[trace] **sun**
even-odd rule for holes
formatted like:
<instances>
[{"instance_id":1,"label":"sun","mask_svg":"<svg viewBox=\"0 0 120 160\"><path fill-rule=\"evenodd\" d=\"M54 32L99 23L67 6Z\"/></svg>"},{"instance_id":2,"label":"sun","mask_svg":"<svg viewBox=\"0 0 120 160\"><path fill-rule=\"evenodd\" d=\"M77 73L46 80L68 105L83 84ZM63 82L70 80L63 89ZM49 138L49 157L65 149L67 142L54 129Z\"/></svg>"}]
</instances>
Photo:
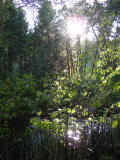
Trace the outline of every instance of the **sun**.
<instances>
[{"instance_id":1,"label":"sun","mask_svg":"<svg viewBox=\"0 0 120 160\"><path fill-rule=\"evenodd\" d=\"M83 17L76 15L72 16L71 16L67 18L67 25L66 26L67 32L71 37L75 37L75 36L84 34L84 33L86 30L87 26L87 22Z\"/></svg>"}]
</instances>

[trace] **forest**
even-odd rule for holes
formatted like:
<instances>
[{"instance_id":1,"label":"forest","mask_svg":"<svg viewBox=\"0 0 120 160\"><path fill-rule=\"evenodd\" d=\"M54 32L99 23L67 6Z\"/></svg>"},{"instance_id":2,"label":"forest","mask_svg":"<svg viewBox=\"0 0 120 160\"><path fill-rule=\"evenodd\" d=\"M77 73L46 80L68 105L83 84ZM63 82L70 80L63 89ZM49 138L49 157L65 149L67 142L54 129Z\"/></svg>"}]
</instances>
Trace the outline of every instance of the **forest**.
<instances>
[{"instance_id":1,"label":"forest","mask_svg":"<svg viewBox=\"0 0 120 160\"><path fill-rule=\"evenodd\" d=\"M119 160L120 154L120 0L0 0L0 160ZM25 7L29 10L33 11L33 15L32 22L28 22ZM35 24L31 27L31 23Z\"/></svg>"}]
</instances>

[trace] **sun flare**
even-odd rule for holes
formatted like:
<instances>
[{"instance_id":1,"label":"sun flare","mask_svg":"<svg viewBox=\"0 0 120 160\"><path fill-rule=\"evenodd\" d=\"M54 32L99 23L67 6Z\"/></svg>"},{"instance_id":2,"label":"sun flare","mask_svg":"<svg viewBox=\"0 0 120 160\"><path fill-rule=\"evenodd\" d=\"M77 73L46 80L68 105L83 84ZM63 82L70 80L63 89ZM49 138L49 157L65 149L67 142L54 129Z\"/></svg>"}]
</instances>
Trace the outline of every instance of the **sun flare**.
<instances>
[{"instance_id":1,"label":"sun flare","mask_svg":"<svg viewBox=\"0 0 120 160\"><path fill-rule=\"evenodd\" d=\"M87 25L87 21L82 17L75 15L74 16L68 17L67 20L67 25L66 26L67 32L70 36L71 37L76 37L77 35L81 35L80 36L84 34L86 31Z\"/></svg>"}]
</instances>

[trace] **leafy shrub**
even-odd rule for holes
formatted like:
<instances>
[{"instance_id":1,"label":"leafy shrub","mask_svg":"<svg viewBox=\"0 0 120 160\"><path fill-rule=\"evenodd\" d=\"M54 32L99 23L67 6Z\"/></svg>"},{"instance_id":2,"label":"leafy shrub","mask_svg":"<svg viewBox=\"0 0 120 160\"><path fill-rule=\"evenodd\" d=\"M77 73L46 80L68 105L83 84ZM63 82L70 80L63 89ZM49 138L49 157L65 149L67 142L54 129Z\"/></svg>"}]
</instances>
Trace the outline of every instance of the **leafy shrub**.
<instances>
[{"instance_id":1,"label":"leafy shrub","mask_svg":"<svg viewBox=\"0 0 120 160\"><path fill-rule=\"evenodd\" d=\"M25 75L21 78L20 78L17 76L13 76L3 81L0 81L0 113L2 117L3 118L10 118L15 117L26 116L31 114L34 112L36 104L36 96L35 84L32 75Z\"/></svg>"}]
</instances>

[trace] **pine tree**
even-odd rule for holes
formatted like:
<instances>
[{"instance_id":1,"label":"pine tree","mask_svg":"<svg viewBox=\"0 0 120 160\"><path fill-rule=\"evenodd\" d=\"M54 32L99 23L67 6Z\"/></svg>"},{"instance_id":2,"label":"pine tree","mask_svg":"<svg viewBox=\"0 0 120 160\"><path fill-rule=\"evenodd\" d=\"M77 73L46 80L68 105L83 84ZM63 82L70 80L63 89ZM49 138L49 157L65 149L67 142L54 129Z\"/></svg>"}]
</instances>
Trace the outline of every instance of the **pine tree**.
<instances>
[{"instance_id":1,"label":"pine tree","mask_svg":"<svg viewBox=\"0 0 120 160\"><path fill-rule=\"evenodd\" d=\"M18 66L18 70L16 71L20 71L22 67L22 59L25 49L26 37L27 29L27 24L25 20L25 16L22 9L17 9L13 1L4 1L0 3L0 6L2 9L0 13L1 24L0 27L0 49L1 53L0 60L2 65L0 65L1 71L1 76L5 76L9 73L13 72L15 70L16 66Z\"/></svg>"}]
</instances>

